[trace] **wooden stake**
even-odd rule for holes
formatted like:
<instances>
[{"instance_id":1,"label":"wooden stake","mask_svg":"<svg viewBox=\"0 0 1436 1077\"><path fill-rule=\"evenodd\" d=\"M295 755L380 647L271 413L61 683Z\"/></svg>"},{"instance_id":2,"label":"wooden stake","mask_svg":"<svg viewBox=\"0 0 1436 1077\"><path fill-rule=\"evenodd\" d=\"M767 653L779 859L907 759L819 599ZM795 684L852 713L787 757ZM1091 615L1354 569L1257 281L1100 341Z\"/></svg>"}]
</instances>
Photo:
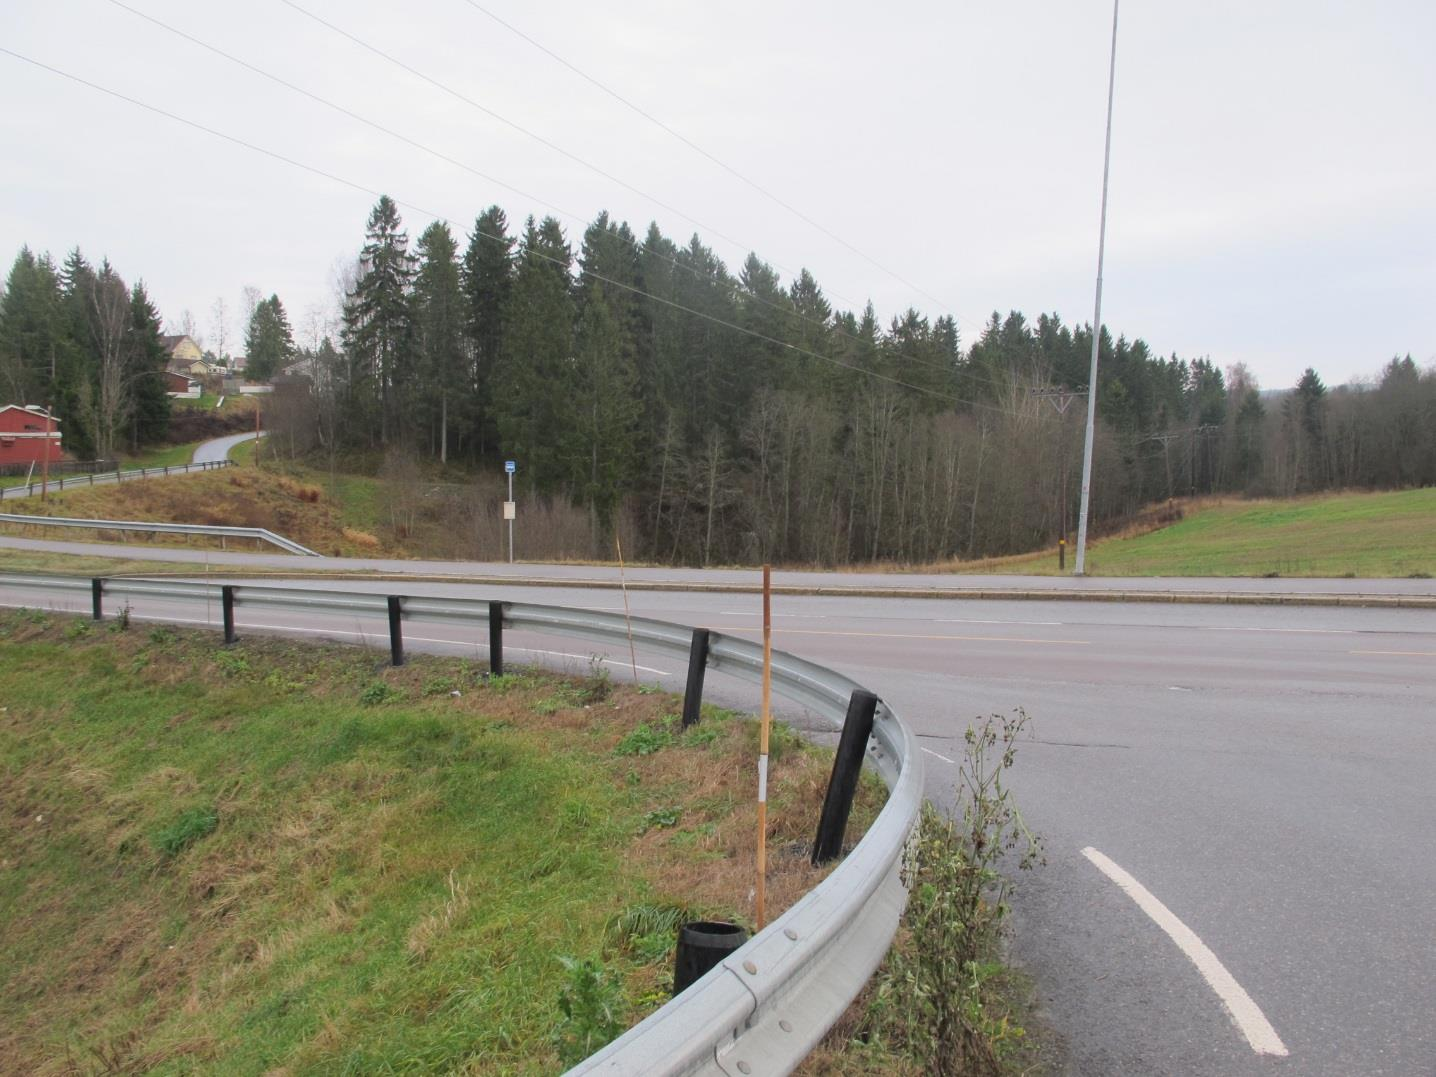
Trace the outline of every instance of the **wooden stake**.
<instances>
[{"instance_id":1,"label":"wooden stake","mask_svg":"<svg viewBox=\"0 0 1436 1077\"><path fill-rule=\"evenodd\" d=\"M769 565L763 566L763 663L759 769L756 900L756 927L761 932L766 922L766 821L771 692L771 569Z\"/></svg>"},{"instance_id":2,"label":"wooden stake","mask_svg":"<svg viewBox=\"0 0 1436 1077\"><path fill-rule=\"evenodd\" d=\"M620 571L621 586L634 683L639 685L638 671L632 631L631 619L624 567L624 562L621 547L621 539L615 528L615 539Z\"/></svg>"}]
</instances>

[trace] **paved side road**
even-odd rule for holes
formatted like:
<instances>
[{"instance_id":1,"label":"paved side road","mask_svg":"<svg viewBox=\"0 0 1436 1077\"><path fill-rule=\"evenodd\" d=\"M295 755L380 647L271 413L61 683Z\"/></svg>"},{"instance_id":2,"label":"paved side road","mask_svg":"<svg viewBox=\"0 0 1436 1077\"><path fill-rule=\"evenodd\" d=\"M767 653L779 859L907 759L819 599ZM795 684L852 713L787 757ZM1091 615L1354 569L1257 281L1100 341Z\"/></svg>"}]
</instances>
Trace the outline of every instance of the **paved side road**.
<instances>
[{"instance_id":1,"label":"paved side road","mask_svg":"<svg viewBox=\"0 0 1436 1077\"><path fill-rule=\"evenodd\" d=\"M264 435L264 430L258 433L250 432L224 437L205 442L196 447L192 458L195 463L226 461L231 450L237 445Z\"/></svg>"},{"instance_id":2,"label":"paved side road","mask_svg":"<svg viewBox=\"0 0 1436 1077\"><path fill-rule=\"evenodd\" d=\"M775 593L791 596L1057 601L1075 600L1320 606L1327 605L1436 607L1436 581L1416 579L1097 578L779 571L773 573ZM754 594L761 590L758 569L713 570L631 566L622 574L614 566L430 561L338 557L304 563L303 572L327 574L360 573L371 576L426 577L487 585L616 589L625 584L630 590ZM227 566L235 569L295 571L297 565L289 555L227 553L0 538L0 547L85 555Z\"/></svg>"}]
</instances>

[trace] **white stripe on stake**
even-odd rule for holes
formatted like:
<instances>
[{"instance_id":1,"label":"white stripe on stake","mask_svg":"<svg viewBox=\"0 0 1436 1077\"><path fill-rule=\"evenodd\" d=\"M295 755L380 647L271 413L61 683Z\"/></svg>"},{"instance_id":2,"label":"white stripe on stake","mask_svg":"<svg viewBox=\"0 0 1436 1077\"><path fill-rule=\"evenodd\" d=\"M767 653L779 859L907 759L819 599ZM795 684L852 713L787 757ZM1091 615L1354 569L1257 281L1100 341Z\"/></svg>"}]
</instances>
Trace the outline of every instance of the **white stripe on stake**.
<instances>
[{"instance_id":1,"label":"white stripe on stake","mask_svg":"<svg viewBox=\"0 0 1436 1077\"><path fill-rule=\"evenodd\" d=\"M1257 1054L1284 1057L1290 1053L1261 1010L1210 949L1177 916L1130 874L1094 847L1082 849L1083 855L1122 889L1177 945L1195 966L1218 996L1233 1022Z\"/></svg>"},{"instance_id":2,"label":"white stripe on stake","mask_svg":"<svg viewBox=\"0 0 1436 1077\"><path fill-rule=\"evenodd\" d=\"M759 778L758 799L760 803L766 803L767 784L768 772L768 756L765 754L759 756Z\"/></svg>"}]
</instances>

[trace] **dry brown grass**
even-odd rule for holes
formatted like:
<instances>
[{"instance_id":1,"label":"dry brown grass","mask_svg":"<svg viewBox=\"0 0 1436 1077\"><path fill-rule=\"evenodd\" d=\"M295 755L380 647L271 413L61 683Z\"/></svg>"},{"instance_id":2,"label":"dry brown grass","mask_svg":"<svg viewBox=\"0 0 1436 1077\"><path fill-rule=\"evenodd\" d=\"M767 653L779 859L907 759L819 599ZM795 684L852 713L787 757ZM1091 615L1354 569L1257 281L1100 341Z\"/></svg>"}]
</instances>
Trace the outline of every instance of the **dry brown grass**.
<instances>
[{"instance_id":1,"label":"dry brown grass","mask_svg":"<svg viewBox=\"0 0 1436 1077\"><path fill-rule=\"evenodd\" d=\"M268 472L239 468L216 472L200 473L60 492L43 503L36 499L25 501L25 514L260 528L264 528L323 553L334 555L360 555L382 550L382 544L373 536L343 528L339 508L328 501L320 487ZM102 540L218 549L223 545L218 539L112 532L98 529L93 533ZM8 526L4 530L32 537L83 538L89 533L68 528L63 533L49 528Z\"/></svg>"}]
</instances>

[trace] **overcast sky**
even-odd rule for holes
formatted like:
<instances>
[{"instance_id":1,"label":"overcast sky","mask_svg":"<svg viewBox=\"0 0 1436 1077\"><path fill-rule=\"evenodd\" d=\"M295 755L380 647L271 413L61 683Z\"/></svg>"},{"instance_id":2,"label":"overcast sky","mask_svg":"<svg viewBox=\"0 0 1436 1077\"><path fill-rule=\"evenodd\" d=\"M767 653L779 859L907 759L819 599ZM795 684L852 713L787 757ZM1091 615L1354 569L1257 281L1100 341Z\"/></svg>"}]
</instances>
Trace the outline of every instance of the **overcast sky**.
<instances>
[{"instance_id":1,"label":"overcast sky","mask_svg":"<svg viewBox=\"0 0 1436 1077\"><path fill-rule=\"evenodd\" d=\"M375 190L450 220L460 234L489 203L502 205L516 231L528 213L558 215L576 249L584 224L604 208L642 234L650 220L681 243L695 231L735 270L752 249L789 279L808 266L838 309L873 301L884 321L906 307L956 315L966 347L992 310L1058 311L1069 324L1091 321L1112 7L1109 0L776 3L739 0L713 3L475 0L861 251L824 234L574 74L465 0L253 0L243 3L124 0L132 7L492 177L483 179L256 75L106 0L7 0L0 8L0 46L364 187L365 191L301 170L0 54L0 257L6 265L23 243L58 259L77 243L93 261L107 255L127 280L143 278L169 323L188 310L213 347L215 297L237 311L246 284L280 296L301 331L316 307L333 304L333 267L357 252ZM1121 11L1103 322L1163 353L1249 364L1265 388L1289 386L1309 364L1331 385L1375 372L1396 352L1436 362L1436 62L1436 8L1429 1L1129 0ZM395 66L296 10L295 3L587 163L591 169ZM431 216L402 209L413 237Z\"/></svg>"}]
</instances>

